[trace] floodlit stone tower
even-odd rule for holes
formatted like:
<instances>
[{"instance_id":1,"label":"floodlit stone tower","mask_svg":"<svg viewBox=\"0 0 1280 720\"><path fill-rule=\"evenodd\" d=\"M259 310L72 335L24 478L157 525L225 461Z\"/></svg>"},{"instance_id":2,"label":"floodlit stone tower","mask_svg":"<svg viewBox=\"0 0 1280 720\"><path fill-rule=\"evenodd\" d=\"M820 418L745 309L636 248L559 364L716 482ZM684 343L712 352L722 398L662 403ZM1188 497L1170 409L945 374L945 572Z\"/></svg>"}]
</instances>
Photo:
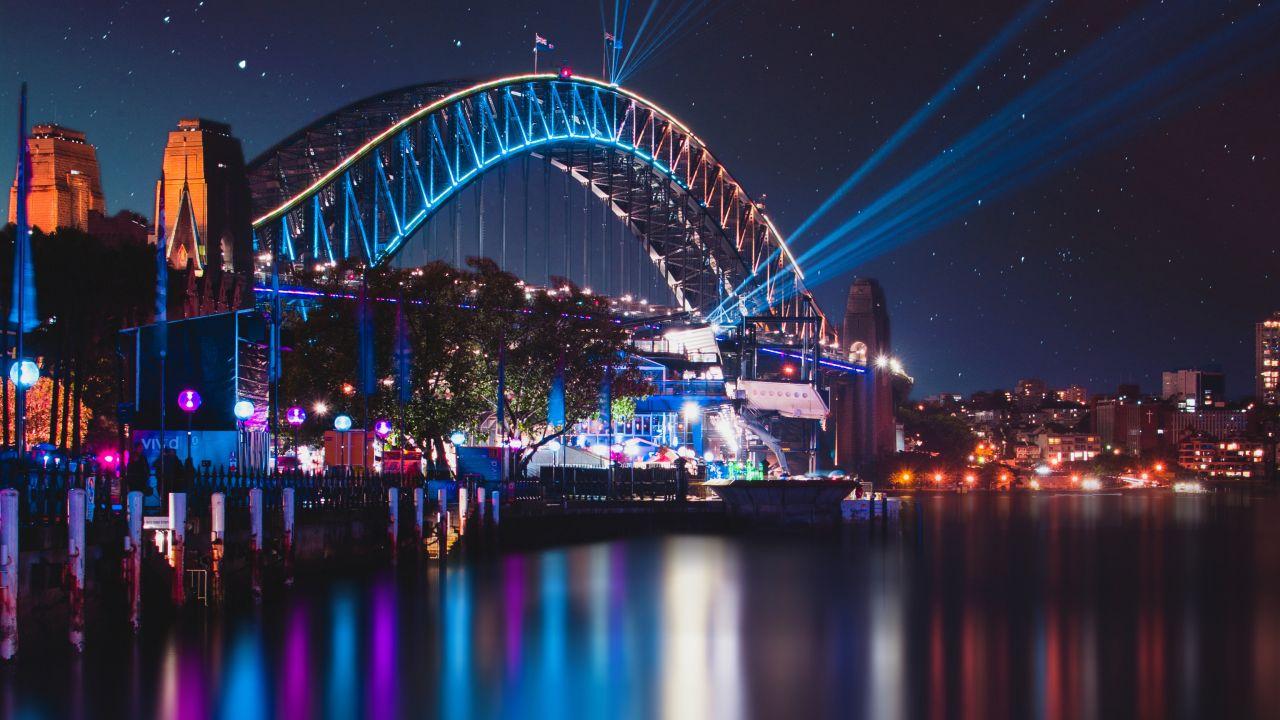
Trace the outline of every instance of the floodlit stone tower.
<instances>
[{"instance_id":1,"label":"floodlit stone tower","mask_svg":"<svg viewBox=\"0 0 1280 720\"><path fill-rule=\"evenodd\" d=\"M84 133L54 124L34 125L28 140L31 157L31 183L28 204L28 215L31 227L50 234L60 228L72 228L84 231L89 229L90 211L106 214L99 167L94 146L88 144ZM8 217L8 223L16 221L16 176L15 185L11 186Z\"/></svg>"}]
</instances>

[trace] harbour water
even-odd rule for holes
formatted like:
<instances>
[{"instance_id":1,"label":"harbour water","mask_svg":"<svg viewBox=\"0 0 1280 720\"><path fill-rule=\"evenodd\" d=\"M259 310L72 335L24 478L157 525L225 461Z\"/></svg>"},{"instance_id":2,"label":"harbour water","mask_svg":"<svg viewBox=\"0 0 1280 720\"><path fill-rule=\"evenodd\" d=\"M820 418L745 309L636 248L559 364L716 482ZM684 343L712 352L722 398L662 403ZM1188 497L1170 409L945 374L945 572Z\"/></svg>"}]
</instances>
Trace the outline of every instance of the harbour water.
<instances>
[{"instance_id":1,"label":"harbour water","mask_svg":"<svg viewBox=\"0 0 1280 720\"><path fill-rule=\"evenodd\" d=\"M501 718L1112 717L1280 717L1280 502L1273 496L1144 494L971 494L920 496L901 528L857 527L821 538L773 533L655 535L484 556L450 564L446 569L402 560L400 567L304 576L293 589L270 592L260 607L233 603L220 612L193 611L173 622L149 621L136 641L123 628L123 617L91 617L86 652L76 657L62 635L27 631L18 662L0 668L0 718L31 718Z\"/></svg>"}]
</instances>

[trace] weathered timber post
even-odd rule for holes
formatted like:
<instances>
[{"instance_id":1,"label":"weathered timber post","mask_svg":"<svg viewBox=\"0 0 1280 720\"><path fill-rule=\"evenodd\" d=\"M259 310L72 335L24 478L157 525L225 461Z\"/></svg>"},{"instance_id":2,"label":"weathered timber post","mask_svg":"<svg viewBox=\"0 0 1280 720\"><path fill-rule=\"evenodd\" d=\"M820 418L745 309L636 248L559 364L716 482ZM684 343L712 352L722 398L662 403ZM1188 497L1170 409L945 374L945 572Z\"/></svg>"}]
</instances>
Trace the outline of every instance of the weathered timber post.
<instances>
[{"instance_id":1,"label":"weathered timber post","mask_svg":"<svg viewBox=\"0 0 1280 720\"><path fill-rule=\"evenodd\" d=\"M387 491L388 514L387 529L387 535L388 543L390 548L391 560L393 564L397 562L398 548L398 527L399 509L398 488L394 487L389 487Z\"/></svg>"},{"instance_id":2,"label":"weathered timber post","mask_svg":"<svg viewBox=\"0 0 1280 720\"><path fill-rule=\"evenodd\" d=\"M458 511L459 535L463 534L467 517L468 503L468 489L464 486L460 485L458 489L458 497L459 507Z\"/></svg>"},{"instance_id":3,"label":"weathered timber post","mask_svg":"<svg viewBox=\"0 0 1280 720\"><path fill-rule=\"evenodd\" d=\"M210 500L211 524L211 568L213 579L213 593L216 601L221 598L222 582L222 564L225 553L225 493L218 492L212 494Z\"/></svg>"},{"instance_id":4,"label":"weathered timber post","mask_svg":"<svg viewBox=\"0 0 1280 720\"><path fill-rule=\"evenodd\" d=\"M414 517L414 537L416 552L422 552L424 544L424 530L423 526L424 522L424 502L425 494L423 488L417 486L413 491Z\"/></svg>"},{"instance_id":5,"label":"weathered timber post","mask_svg":"<svg viewBox=\"0 0 1280 720\"><path fill-rule=\"evenodd\" d=\"M250 488L249 494L251 583L254 602L260 602L262 597L262 557L264 544L262 510L263 512L263 494L261 488Z\"/></svg>"},{"instance_id":6,"label":"weathered timber post","mask_svg":"<svg viewBox=\"0 0 1280 720\"><path fill-rule=\"evenodd\" d=\"M294 488L287 487L282 489L283 543L285 574L285 586L293 586L294 527L295 513Z\"/></svg>"},{"instance_id":7,"label":"weathered timber post","mask_svg":"<svg viewBox=\"0 0 1280 720\"><path fill-rule=\"evenodd\" d=\"M14 658L18 648L17 605L19 578L18 492L14 489L0 490L0 659L9 660Z\"/></svg>"},{"instance_id":8,"label":"weathered timber post","mask_svg":"<svg viewBox=\"0 0 1280 720\"><path fill-rule=\"evenodd\" d=\"M170 550L170 564L173 570L172 579L172 599L175 606L182 607L185 603L185 570L184 566L185 540L186 493L169 493L169 525L171 537Z\"/></svg>"},{"instance_id":9,"label":"weathered timber post","mask_svg":"<svg viewBox=\"0 0 1280 720\"><path fill-rule=\"evenodd\" d=\"M85 577L85 528L86 494L84 489L74 488L67 491L68 552L66 563L66 572L69 585L69 639L72 646L78 651L84 651L85 612L84 603Z\"/></svg>"},{"instance_id":10,"label":"weathered timber post","mask_svg":"<svg viewBox=\"0 0 1280 720\"><path fill-rule=\"evenodd\" d=\"M140 631L141 614L141 590L143 497L141 491L130 491L127 496L127 511L128 533L125 538L125 554L123 571L129 594L129 621L131 629L135 632Z\"/></svg>"}]
</instances>

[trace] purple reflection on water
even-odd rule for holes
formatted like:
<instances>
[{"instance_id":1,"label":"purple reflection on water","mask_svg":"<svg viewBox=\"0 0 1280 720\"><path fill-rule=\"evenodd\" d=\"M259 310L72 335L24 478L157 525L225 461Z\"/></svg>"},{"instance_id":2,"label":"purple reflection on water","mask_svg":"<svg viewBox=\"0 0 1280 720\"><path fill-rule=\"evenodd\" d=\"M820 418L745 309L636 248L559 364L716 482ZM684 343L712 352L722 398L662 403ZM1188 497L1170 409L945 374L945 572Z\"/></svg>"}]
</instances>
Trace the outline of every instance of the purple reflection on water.
<instances>
[{"instance_id":1,"label":"purple reflection on water","mask_svg":"<svg viewBox=\"0 0 1280 720\"><path fill-rule=\"evenodd\" d=\"M525 602L525 560L523 555L516 554L503 559L503 583L505 634L504 638L506 668L507 674L518 674L520 670L522 647L524 602Z\"/></svg>"},{"instance_id":2,"label":"purple reflection on water","mask_svg":"<svg viewBox=\"0 0 1280 720\"><path fill-rule=\"evenodd\" d=\"M400 568L303 575L290 590L277 587L260 606L231 605L217 612L191 608L167 625L159 612L136 638L110 616L92 626L84 657L73 658L62 627L52 639L27 628L18 662L0 666L0 718L92 718L419 717L474 718L819 717L1280 717L1280 543L1280 498L1158 497L1126 507L1119 498L972 494L919 499L918 513L901 535L856 528L835 540L794 535L650 536L469 558L442 571L402 562Z\"/></svg>"},{"instance_id":3,"label":"purple reflection on water","mask_svg":"<svg viewBox=\"0 0 1280 720\"><path fill-rule=\"evenodd\" d=\"M368 684L369 690L367 700L368 718L396 718L397 698L396 634L396 590L393 578L381 577L373 589L371 617L372 631L371 657L368 666Z\"/></svg>"},{"instance_id":4,"label":"purple reflection on water","mask_svg":"<svg viewBox=\"0 0 1280 720\"><path fill-rule=\"evenodd\" d=\"M284 684L277 713L277 717L302 720L311 717L310 659L308 620L307 606L299 603L290 610L282 656L284 667L281 673Z\"/></svg>"}]
</instances>

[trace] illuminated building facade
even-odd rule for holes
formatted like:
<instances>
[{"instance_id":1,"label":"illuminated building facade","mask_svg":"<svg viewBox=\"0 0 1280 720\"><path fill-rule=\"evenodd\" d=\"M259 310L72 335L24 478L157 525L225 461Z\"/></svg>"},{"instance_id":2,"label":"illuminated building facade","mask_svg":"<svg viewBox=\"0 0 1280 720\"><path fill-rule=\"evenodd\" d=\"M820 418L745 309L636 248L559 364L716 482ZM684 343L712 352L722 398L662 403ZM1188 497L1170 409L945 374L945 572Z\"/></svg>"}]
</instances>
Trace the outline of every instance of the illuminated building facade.
<instances>
[{"instance_id":1,"label":"illuminated building facade","mask_svg":"<svg viewBox=\"0 0 1280 720\"><path fill-rule=\"evenodd\" d=\"M192 268L198 277L210 270L233 273L251 273L252 249L250 197L241 143L232 135L230 125L203 119L184 119L179 121L177 130L170 132L163 159L163 180L156 183L155 216L159 218L161 197L163 193L169 265L177 269Z\"/></svg>"},{"instance_id":2,"label":"illuminated building facade","mask_svg":"<svg viewBox=\"0 0 1280 720\"><path fill-rule=\"evenodd\" d=\"M84 133L54 124L41 124L33 126L29 139L32 175L28 205L28 218L32 228L49 234L61 228L70 228L85 231L89 229L91 213L106 213L95 146L88 144ZM8 218L9 223L16 222L16 176L15 184L11 187Z\"/></svg>"},{"instance_id":3,"label":"illuminated building facade","mask_svg":"<svg viewBox=\"0 0 1280 720\"><path fill-rule=\"evenodd\" d=\"M1225 403L1225 375L1220 372L1192 369L1162 372L1162 399L1177 401L1182 409L1189 412L1201 407L1211 407Z\"/></svg>"},{"instance_id":4,"label":"illuminated building facade","mask_svg":"<svg viewBox=\"0 0 1280 720\"><path fill-rule=\"evenodd\" d=\"M1244 478L1257 477L1263 475L1265 450L1262 442L1235 439L1225 440L1217 440L1206 435L1196 435L1184 439L1179 445L1179 465L1185 469L1203 473L1212 477L1229 477Z\"/></svg>"},{"instance_id":5,"label":"illuminated building facade","mask_svg":"<svg viewBox=\"0 0 1280 720\"><path fill-rule=\"evenodd\" d=\"M1276 311L1268 318L1256 324L1255 342L1256 354L1255 398L1262 404L1273 406L1280 405L1280 311Z\"/></svg>"},{"instance_id":6,"label":"illuminated building facade","mask_svg":"<svg viewBox=\"0 0 1280 720\"><path fill-rule=\"evenodd\" d=\"M1102 451L1102 444L1098 435L1078 433L1041 433L1036 439L1040 452L1041 459L1051 463L1088 461L1098 456Z\"/></svg>"}]
</instances>

